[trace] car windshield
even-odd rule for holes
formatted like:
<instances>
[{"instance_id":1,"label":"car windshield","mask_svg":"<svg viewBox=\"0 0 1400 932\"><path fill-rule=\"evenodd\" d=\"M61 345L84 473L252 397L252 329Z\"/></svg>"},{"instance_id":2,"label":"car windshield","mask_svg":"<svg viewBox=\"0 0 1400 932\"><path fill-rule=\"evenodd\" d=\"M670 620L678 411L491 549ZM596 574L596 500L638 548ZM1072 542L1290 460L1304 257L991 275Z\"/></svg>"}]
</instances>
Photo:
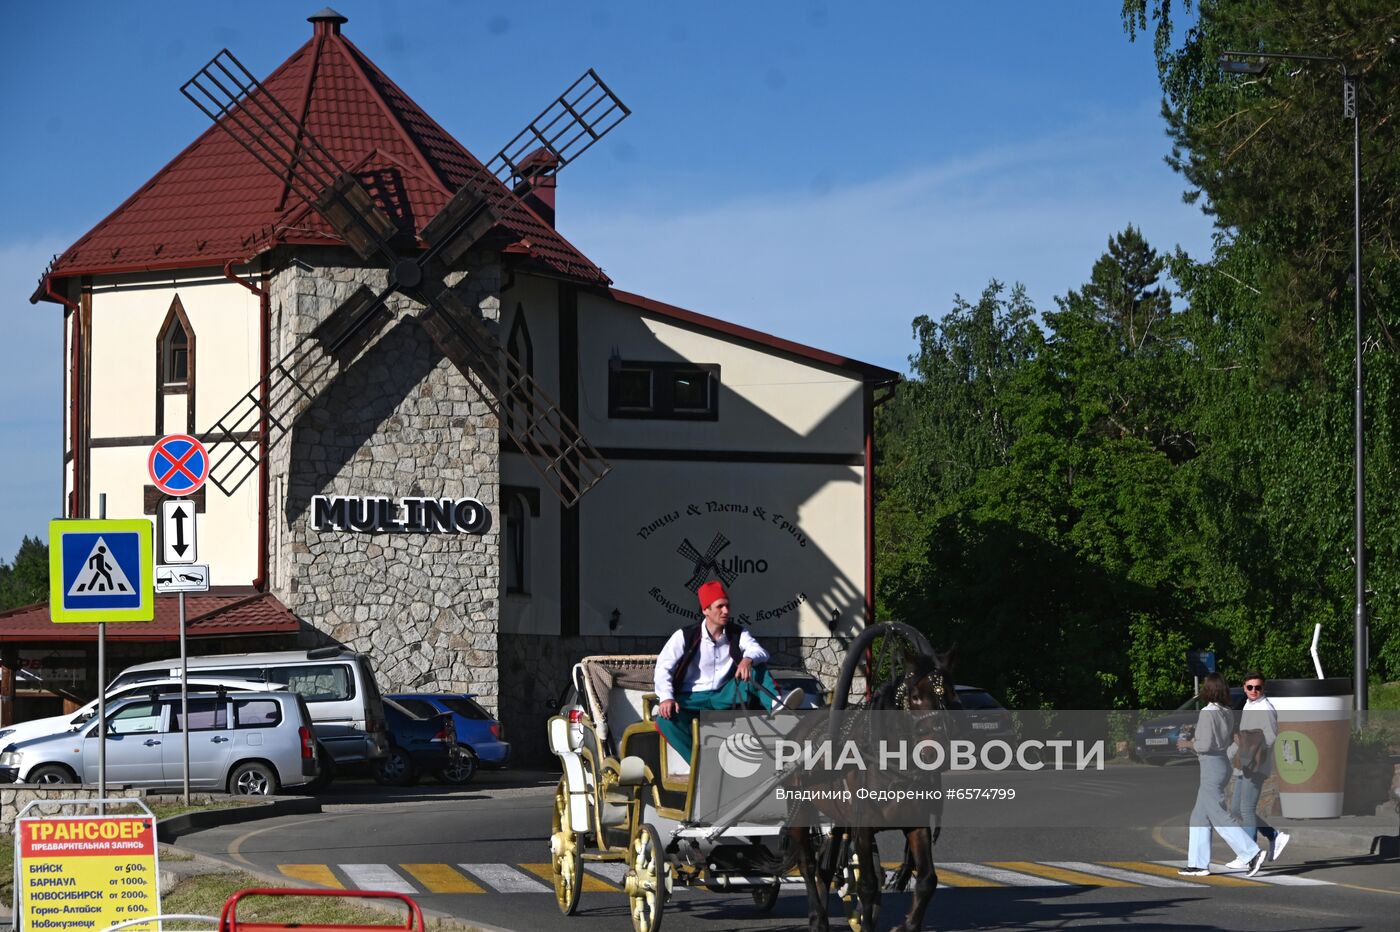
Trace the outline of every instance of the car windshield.
<instances>
[{"instance_id":1,"label":"car windshield","mask_svg":"<svg viewBox=\"0 0 1400 932\"><path fill-rule=\"evenodd\" d=\"M1002 708L992 697L989 693L981 690L958 691L958 698L964 709L976 711L985 710L998 710Z\"/></svg>"}]
</instances>

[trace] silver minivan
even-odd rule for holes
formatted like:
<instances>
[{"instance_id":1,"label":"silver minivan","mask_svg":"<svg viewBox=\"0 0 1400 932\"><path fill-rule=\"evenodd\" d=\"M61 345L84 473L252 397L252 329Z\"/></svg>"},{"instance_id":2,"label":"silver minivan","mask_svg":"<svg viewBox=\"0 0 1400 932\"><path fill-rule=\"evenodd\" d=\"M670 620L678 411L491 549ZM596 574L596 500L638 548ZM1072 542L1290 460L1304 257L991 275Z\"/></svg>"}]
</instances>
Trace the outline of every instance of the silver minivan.
<instances>
[{"instance_id":1,"label":"silver minivan","mask_svg":"<svg viewBox=\"0 0 1400 932\"><path fill-rule=\"evenodd\" d=\"M97 713L98 701L94 698L75 712L16 723L0 730L0 751L9 745L36 738L74 731L87 722ZM138 684L130 684L108 690L106 698L109 705L120 699L138 695L148 698L169 693L180 694L182 682L177 677L157 679ZM199 678L191 677L188 682L188 692L258 690L265 691L283 689L281 686L260 681L235 678Z\"/></svg>"},{"instance_id":2,"label":"silver minivan","mask_svg":"<svg viewBox=\"0 0 1400 932\"><path fill-rule=\"evenodd\" d=\"M378 760L388 755L389 741L381 696L367 657L342 648L331 647L310 650L201 656L187 658L190 676L243 677L282 685L306 699L316 736L336 764ZM113 689L145 681L179 675L179 659L142 663L126 668L112 682Z\"/></svg>"},{"instance_id":3,"label":"silver minivan","mask_svg":"<svg viewBox=\"0 0 1400 932\"><path fill-rule=\"evenodd\" d=\"M222 692L189 694L189 773L191 787L247 795L271 795L286 787L311 783L319 772L310 715L305 701L294 692L246 691ZM106 778L109 783L171 789L183 785L183 747L180 695L153 697L132 697L114 702L107 715ZM0 781L50 784L97 783L100 752L98 721L94 720L72 732L20 742L0 753Z\"/></svg>"}]
</instances>

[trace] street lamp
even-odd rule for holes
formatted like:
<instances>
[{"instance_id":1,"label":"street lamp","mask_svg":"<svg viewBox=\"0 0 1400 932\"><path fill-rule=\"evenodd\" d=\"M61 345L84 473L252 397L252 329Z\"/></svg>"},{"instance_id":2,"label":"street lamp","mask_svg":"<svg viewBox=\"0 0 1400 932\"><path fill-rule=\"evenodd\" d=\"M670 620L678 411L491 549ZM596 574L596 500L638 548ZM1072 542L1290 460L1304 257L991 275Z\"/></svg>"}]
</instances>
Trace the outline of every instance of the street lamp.
<instances>
[{"instance_id":1,"label":"street lamp","mask_svg":"<svg viewBox=\"0 0 1400 932\"><path fill-rule=\"evenodd\" d=\"M1257 75L1263 73L1270 59L1329 63L1339 66L1343 79L1343 116L1353 121L1354 249L1354 313L1355 317L1354 372L1354 520L1355 542L1354 688L1358 727L1363 726L1367 709L1368 625L1366 594L1366 563L1364 541L1364 484L1363 391L1360 171L1358 76L1349 72L1345 62L1334 56L1305 54L1226 51L1217 62L1224 73Z\"/></svg>"}]
</instances>

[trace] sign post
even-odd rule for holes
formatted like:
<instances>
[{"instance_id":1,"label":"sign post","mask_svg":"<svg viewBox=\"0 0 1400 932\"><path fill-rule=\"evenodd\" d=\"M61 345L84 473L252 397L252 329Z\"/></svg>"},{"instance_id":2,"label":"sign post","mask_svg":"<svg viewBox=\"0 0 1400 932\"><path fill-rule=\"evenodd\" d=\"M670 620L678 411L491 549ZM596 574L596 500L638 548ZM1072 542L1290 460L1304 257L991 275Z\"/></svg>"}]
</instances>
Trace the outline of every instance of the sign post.
<instances>
[{"instance_id":1,"label":"sign post","mask_svg":"<svg viewBox=\"0 0 1400 932\"><path fill-rule=\"evenodd\" d=\"M154 445L148 459L148 471L152 481L160 491L173 496L193 495L206 481L210 463L207 451L200 441L188 435L176 434L164 437ZM162 563L174 566L193 563L196 557L196 511L193 502L181 497L162 501L159 509L162 532ZM181 716L183 793L185 805L190 805L188 703L185 595L187 587L178 590L178 618L181 674ZM207 591L208 574L206 569L203 589L195 591Z\"/></svg>"},{"instance_id":2,"label":"sign post","mask_svg":"<svg viewBox=\"0 0 1400 932\"><path fill-rule=\"evenodd\" d=\"M1193 674L1194 688L1193 696L1199 696L1200 690L1200 678L1211 673L1215 673L1217 669L1216 660L1215 651L1197 650L1186 652L1186 660L1189 672Z\"/></svg>"},{"instance_id":3,"label":"sign post","mask_svg":"<svg viewBox=\"0 0 1400 932\"><path fill-rule=\"evenodd\" d=\"M154 612L152 524L146 519L106 521L106 494L99 495L99 520L55 520L50 522L49 547L50 569L50 617L57 623L96 622L98 626L98 678L99 798L105 798L106 724L105 624L109 622L152 621Z\"/></svg>"}]
</instances>

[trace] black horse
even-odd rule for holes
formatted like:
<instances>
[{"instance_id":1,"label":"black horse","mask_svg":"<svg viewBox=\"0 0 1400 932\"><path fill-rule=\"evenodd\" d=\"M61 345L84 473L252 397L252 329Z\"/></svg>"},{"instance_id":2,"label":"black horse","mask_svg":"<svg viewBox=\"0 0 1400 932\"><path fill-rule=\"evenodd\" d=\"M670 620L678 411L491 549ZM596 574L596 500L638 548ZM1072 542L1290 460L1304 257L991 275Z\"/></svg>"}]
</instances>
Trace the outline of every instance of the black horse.
<instances>
[{"instance_id":1,"label":"black horse","mask_svg":"<svg viewBox=\"0 0 1400 932\"><path fill-rule=\"evenodd\" d=\"M808 803L838 826L821 838L808 826L819 820L793 812L786 833L789 864L795 863L802 875L808 897L810 932L826 932L829 928L827 909L830 886L839 869L843 898L847 903L849 924L855 932L874 932L883 873L875 848L876 824L888 825L893 815L871 811L877 804L862 802L864 826L857 825L851 805L830 798ZM947 727L941 712L960 708L950 672L955 648L943 653L934 652L920 633L904 624L889 623L868 627L851 646L838 681L830 734L833 740L838 737L837 713L843 710L855 671L869 645L882 636L902 641L906 648L891 654L891 677L874 691L867 707L870 711L910 713L918 730L933 738L946 735ZM941 802L935 805L931 819L901 828L905 838L903 862L889 886L902 891L914 879L914 894L910 910L898 931L910 932L920 929L938 884L931 851L940 833ZM925 778L920 785L927 790L931 784Z\"/></svg>"}]
</instances>

